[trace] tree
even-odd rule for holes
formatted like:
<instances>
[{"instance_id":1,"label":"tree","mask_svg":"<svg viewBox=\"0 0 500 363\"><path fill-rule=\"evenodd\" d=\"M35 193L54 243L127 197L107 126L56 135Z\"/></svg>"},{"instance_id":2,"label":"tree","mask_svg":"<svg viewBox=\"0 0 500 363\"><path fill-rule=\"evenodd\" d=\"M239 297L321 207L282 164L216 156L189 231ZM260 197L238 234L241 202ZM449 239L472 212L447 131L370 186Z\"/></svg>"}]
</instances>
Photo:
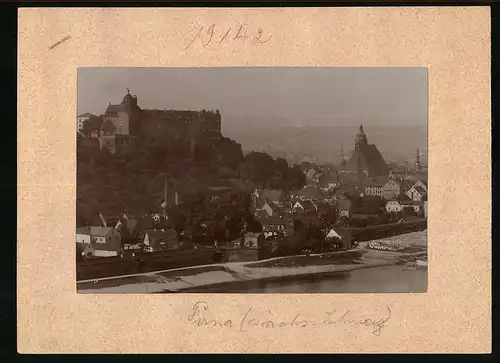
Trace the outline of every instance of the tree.
<instances>
[{"instance_id":1,"label":"tree","mask_svg":"<svg viewBox=\"0 0 500 363\"><path fill-rule=\"evenodd\" d=\"M293 222L294 233L298 233L305 229L306 229L306 227L303 221L299 219L295 219Z\"/></svg>"},{"instance_id":2,"label":"tree","mask_svg":"<svg viewBox=\"0 0 500 363\"><path fill-rule=\"evenodd\" d=\"M243 215L244 222L245 222L247 226L246 229L248 232L253 232L255 233L262 232L262 226L248 210L246 210Z\"/></svg>"},{"instance_id":3,"label":"tree","mask_svg":"<svg viewBox=\"0 0 500 363\"><path fill-rule=\"evenodd\" d=\"M306 184L306 178L303 172L301 171L299 167L295 166L293 167L288 169L286 177L287 183L289 188L294 190L298 190L305 186Z\"/></svg>"},{"instance_id":4,"label":"tree","mask_svg":"<svg viewBox=\"0 0 500 363\"><path fill-rule=\"evenodd\" d=\"M383 213L385 210L385 203L384 199L378 196L365 196L363 199L363 209L364 213L369 214L376 214Z\"/></svg>"},{"instance_id":5,"label":"tree","mask_svg":"<svg viewBox=\"0 0 500 363\"><path fill-rule=\"evenodd\" d=\"M91 116L91 117L83 122L82 128L81 132L87 137L90 137L93 130L99 130L102 124L102 118L99 116Z\"/></svg>"},{"instance_id":6,"label":"tree","mask_svg":"<svg viewBox=\"0 0 500 363\"><path fill-rule=\"evenodd\" d=\"M329 208L327 209L321 213L320 220L322 225L327 228L335 224L337 220L338 214L337 216L337 211L333 208Z\"/></svg>"},{"instance_id":7,"label":"tree","mask_svg":"<svg viewBox=\"0 0 500 363\"><path fill-rule=\"evenodd\" d=\"M233 240L241 236L244 226L244 221L241 215L237 214L229 218L226 225L227 230L229 233L229 239Z\"/></svg>"},{"instance_id":8,"label":"tree","mask_svg":"<svg viewBox=\"0 0 500 363\"><path fill-rule=\"evenodd\" d=\"M245 156L245 163L248 165L247 168L250 174L250 180L265 186L268 178L272 175L274 168L274 162L273 158L269 155L265 153L257 152L251 152Z\"/></svg>"}]
</instances>

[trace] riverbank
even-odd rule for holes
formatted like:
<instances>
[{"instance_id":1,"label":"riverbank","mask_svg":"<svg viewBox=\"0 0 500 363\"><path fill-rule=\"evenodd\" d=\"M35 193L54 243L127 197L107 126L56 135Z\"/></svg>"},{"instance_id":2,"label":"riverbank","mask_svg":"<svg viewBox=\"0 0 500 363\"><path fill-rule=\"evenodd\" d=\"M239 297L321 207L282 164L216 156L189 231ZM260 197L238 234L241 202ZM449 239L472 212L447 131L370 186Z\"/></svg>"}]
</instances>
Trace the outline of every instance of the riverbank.
<instances>
[{"instance_id":1,"label":"riverbank","mask_svg":"<svg viewBox=\"0 0 500 363\"><path fill-rule=\"evenodd\" d=\"M314 277L326 278L330 276L348 273L355 270L400 264L401 253L366 249L366 243L361 243L358 248L346 251L326 253L307 256L303 255L288 257L279 257L257 262L237 262L200 266L117 277L83 281L77 283L77 289L79 293L153 293L176 292L200 292L219 289L224 291L245 290L245 286L257 283L283 283L287 281L302 280ZM426 230L392 237L376 241L410 246L419 243L426 248Z\"/></svg>"}]
</instances>

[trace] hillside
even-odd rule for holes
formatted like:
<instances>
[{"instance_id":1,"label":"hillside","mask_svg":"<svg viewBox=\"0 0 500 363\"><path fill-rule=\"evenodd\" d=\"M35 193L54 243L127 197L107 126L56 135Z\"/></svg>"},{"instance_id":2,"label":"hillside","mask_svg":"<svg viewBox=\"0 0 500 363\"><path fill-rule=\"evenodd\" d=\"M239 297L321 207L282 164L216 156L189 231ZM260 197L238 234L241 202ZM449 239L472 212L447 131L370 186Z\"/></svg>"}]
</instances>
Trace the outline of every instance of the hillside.
<instances>
[{"instance_id":1,"label":"hillside","mask_svg":"<svg viewBox=\"0 0 500 363\"><path fill-rule=\"evenodd\" d=\"M301 171L296 168L291 168L284 159L274 159L265 153L250 153L244 157L240 144L228 138L217 140L201 142L196 145L193 156L188 142L171 140L166 140L152 144L139 144L134 152L119 156L112 156L106 148L101 151L80 150L77 154L77 220L81 223L94 217L101 212L107 215L118 215L125 211L136 214L140 214L158 211L164 197L164 185L167 180L167 199L173 203L177 191L181 202L189 203L200 192L204 193L210 187L228 186L236 193L247 193L255 187L300 188L305 184L305 178Z\"/></svg>"}]
</instances>

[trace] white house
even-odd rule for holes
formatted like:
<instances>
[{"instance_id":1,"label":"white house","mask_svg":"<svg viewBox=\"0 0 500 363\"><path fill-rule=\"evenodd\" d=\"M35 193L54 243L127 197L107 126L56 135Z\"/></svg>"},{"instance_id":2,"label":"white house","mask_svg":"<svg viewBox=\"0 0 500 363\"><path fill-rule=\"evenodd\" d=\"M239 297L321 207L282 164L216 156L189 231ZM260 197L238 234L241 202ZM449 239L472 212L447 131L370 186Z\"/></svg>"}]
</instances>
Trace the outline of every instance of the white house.
<instances>
[{"instance_id":1,"label":"white house","mask_svg":"<svg viewBox=\"0 0 500 363\"><path fill-rule=\"evenodd\" d=\"M82 254L86 256L105 257L118 256L122 253L121 238L121 234L117 229L110 227L91 226L89 227L78 227L76 233L76 243L83 247Z\"/></svg>"},{"instance_id":2,"label":"white house","mask_svg":"<svg viewBox=\"0 0 500 363\"><path fill-rule=\"evenodd\" d=\"M419 202L421 201L423 196L426 195L426 190L420 186L418 185L413 185L406 193L406 194L411 200Z\"/></svg>"},{"instance_id":3,"label":"white house","mask_svg":"<svg viewBox=\"0 0 500 363\"><path fill-rule=\"evenodd\" d=\"M83 128L84 122L88 120L92 117L95 116L89 113L83 113L85 114L78 115L77 118L77 131L81 131Z\"/></svg>"},{"instance_id":4,"label":"white house","mask_svg":"<svg viewBox=\"0 0 500 363\"><path fill-rule=\"evenodd\" d=\"M382 196L383 194L383 184L371 183L370 184L365 186L364 189L364 191L365 195L376 196Z\"/></svg>"},{"instance_id":5,"label":"white house","mask_svg":"<svg viewBox=\"0 0 500 363\"><path fill-rule=\"evenodd\" d=\"M389 179L382 188L382 196L387 199L400 195L401 191L401 185L393 179Z\"/></svg>"},{"instance_id":6,"label":"white house","mask_svg":"<svg viewBox=\"0 0 500 363\"><path fill-rule=\"evenodd\" d=\"M90 244L91 242L90 228L88 227L78 227L76 230L76 243L85 244Z\"/></svg>"},{"instance_id":7,"label":"white house","mask_svg":"<svg viewBox=\"0 0 500 363\"><path fill-rule=\"evenodd\" d=\"M402 202L398 200L394 199L392 199L387 201L386 206L386 211L389 212L399 212L403 211L404 208L409 208L407 207L413 208L413 209L416 213L420 213L421 207L420 202L410 201L406 201Z\"/></svg>"},{"instance_id":8,"label":"white house","mask_svg":"<svg viewBox=\"0 0 500 363\"><path fill-rule=\"evenodd\" d=\"M352 202L348 199L342 199L338 201L337 206L338 216L341 217L351 218L352 206Z\"/></svg>"},{"instance_id":9,"label":"white house","mask_svg":"<svg viewBox=\"0 0 500 363\"><path fill-rule=\"evenodd\" d=\"M341 240L342 240L342 237L333 229L331 229L328 233L325 238L325 239L329 240L327 239L337 238Z\"/></svg>"},{"instance_id":10,"label":"white house","mask_svg":"<svg viewBox=\"0 0 500 363\"><path fill-rule=\"evenodd\" d=\"M121 236L120 232L116 229L112 227L100 227L90 226L90 234L93 242L92 247L94 248L93 255L99 257L119 256L121 249Z\"/></svg>"},{"instance_id":11,"label":"white house","mask_svg":"<svg viewBox=\"0 0 500 363\"><path fill-rule=\"evenodd\" d=\"M390 200L388 200L386 204L386 211L390 213L391 212L400 212L403 210L403 206L398 200L394 199Z\"/></svg>"}]
</instances>

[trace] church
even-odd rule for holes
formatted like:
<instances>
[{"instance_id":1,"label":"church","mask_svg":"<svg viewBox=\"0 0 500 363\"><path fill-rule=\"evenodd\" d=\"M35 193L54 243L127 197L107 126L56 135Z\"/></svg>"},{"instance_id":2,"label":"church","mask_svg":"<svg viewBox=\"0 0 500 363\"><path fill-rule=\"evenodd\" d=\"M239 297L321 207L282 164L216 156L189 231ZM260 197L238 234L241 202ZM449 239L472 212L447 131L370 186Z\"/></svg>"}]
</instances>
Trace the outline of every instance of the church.
<instances>
[{"instance_id":1,"label":"church","mask_svg":"<svg viewBox=\"0 0 500 363\"><path fill-rule=\"evenodd\" d=\"M355 148L351 157L345 168L345 171L351 173L358 173L362 176L369 177L385 177L388 175L389 169L380 152L374 144L368 144L367 138L361 125L355 140Z\"/></svg>"}]
</instances>

